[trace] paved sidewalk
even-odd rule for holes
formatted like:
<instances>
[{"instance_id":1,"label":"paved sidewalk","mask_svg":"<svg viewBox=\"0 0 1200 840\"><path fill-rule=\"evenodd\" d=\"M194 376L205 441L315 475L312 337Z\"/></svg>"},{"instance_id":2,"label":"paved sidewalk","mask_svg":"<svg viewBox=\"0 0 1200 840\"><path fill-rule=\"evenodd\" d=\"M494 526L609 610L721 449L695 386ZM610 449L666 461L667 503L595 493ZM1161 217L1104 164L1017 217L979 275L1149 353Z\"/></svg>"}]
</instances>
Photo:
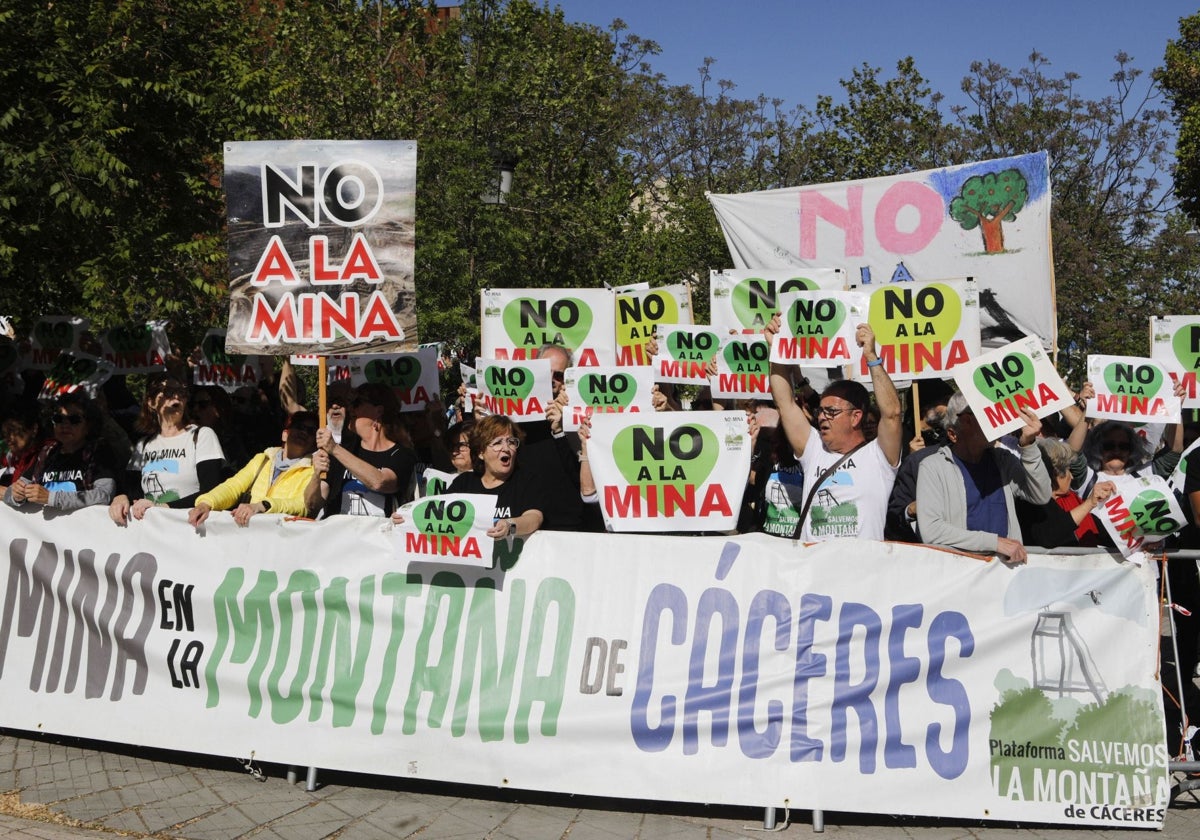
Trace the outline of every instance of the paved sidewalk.
<instances>
[{"instance_id":1,"label":"paved sidewalk","mask_svg":"<svg viewBox=\"0 0 1200 840\"><path fill-rule=\"evenodd\" d=\"M309 794L302 783L288 784L284 766L262 765L265 780L259 781L232 760L0 731L0 792L0 836L38 839L144 837L207 840L278 840L404 838L424 840L478 840L482 838L521 840L616 840L623 838L686 840L762 837L762 809L677 805L515 792L330 772L321 775L319 789ZM1131 837L1132 831L980 824L968 821L826 813L826 833L839 840L921 838L940 840L985 836L999 840L1017 837L1060 839ZM1200 837L1200 798L1187 794L1168 813L1162 837L1178 840ZM810 813L801 811L779 834L794 838L811 836Z\"/></svg>"}]
</instances>

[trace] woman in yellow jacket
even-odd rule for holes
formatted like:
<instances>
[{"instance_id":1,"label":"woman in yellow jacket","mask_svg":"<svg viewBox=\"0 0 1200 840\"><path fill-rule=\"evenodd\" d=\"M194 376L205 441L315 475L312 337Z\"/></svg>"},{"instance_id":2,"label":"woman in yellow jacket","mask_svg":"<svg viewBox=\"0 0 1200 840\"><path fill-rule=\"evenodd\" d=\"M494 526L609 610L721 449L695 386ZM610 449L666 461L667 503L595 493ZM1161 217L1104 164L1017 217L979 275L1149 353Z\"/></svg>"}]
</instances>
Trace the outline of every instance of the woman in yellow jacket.
<instances>
[{"instance_id":1,"label":"woman in yellow jacket","mask_svg":"<svg viewBox=\"0 0 1200 840\"><path fill-rule=\"evenodd\" d=\"M283 446L268 448L254 457L238 473L197 498L195 507L189 512L189 523L199 529L212 510L231 510L236 524L245 527L254 515L267 512L297 516L307 516L309 512L304 500L304 492L312 477L313 469L310 457L315 448L315 436L319 423L315 414L304 411L292 414L282 434ZM248 494L249 502L240 502Z\"/></svg>"}]
</instances>

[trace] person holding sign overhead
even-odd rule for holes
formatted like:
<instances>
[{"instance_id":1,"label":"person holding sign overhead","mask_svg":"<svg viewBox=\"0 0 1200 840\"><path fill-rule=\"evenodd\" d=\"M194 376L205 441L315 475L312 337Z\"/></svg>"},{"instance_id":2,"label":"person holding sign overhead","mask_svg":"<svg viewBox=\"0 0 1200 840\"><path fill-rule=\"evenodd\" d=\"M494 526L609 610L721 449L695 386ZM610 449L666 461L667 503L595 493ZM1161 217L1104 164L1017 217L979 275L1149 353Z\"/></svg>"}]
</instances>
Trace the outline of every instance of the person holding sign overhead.
<instances>
[{"instance_id":1,"label":"person holding sign overhead","mask_svg":"<svg viewBox=\"0 0 1200 840\"><path fill-rule=\"evenodd\" d=\"M806 542L842 537L882 540L888 501L901 456L903 438L900 399L877 353L874 331L865 323L858 326L854 337L866 360L880 414L877 437L869 443L862 427L870 401L865 386L849 380L832 382L821 394L815 427L796 402L791 377L794 366L773 364L769 381L782 428L804 471L804 503L800 513L797 537ZM763 332L771 342L780 330L780 317L777 312Z\"/></svg>"}]
</instances>

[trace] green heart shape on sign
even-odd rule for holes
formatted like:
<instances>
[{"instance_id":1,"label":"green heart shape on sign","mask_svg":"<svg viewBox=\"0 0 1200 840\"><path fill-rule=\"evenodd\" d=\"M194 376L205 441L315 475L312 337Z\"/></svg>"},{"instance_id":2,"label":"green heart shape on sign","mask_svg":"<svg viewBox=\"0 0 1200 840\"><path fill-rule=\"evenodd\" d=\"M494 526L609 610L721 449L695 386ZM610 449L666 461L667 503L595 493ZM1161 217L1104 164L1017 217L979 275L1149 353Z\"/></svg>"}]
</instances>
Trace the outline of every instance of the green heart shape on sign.
<instances>
[{"instance_id":1,"label":"green heart shape on sign","mask_svg":"<svg viewBox=\"0 0 1200 840\"><path fill-rule=\"evenodd\" d=\"M1172 339L1172 348L1175 356L1186 371L1200 371L1200 324L1189 324L1176 331Z\"/></svg>"},{"instance_id":2,"label":"green heart shape on sign","mask_svg":"<svg viewBox=\"0 0 1200 840\"><path fill-rule=\"evenodd\" d=\"M1141 536L1155 537L1168 535L1179 529L1180 525L1171 516L1170 506L1164 494L1156 490L1142 490L1129 505L1129 510L1137 525L1137 529Z\"/></svg>"},{"instance_id":3,"label":"green heart shape on sign","mask_svg":"<svg viewBox=\"0 0 1200 840\"><path fill-rule=\"evenodd\" d=\"M588 373L579 378L578 389L582 403L587 406L610 407L628 407L633 401L637 392L637 381L631 376L624 373L617 373L610 375Z\"/></svg>"},{"instance_id":4,"label":"green heart shape on sign","mask_svg":"<svg viewBox=\"0 0 1200 840\"><path fill-rule=\"evenodd\" d=\"M1151 365L1115 362L1106 366L1103 372L1103 380L1110 393L1152 398L1163 386L1165 379L1160 369Z\"/></svg>"},{"instance_id":5,"label":"green heart shape on sign","mask_svg":"<svg viewBox=\"0 0 1200 840\"><path fill-rule=\"evenodd\" d=\"M414 526L422 533L427 534L464 537L470 533L475 517L474 506L464 499L447 500L435 497L423 500L415 504L412 513Z\"/></svg>"},{"instance_id":6,"label":"green heart shape on sign","mask_svg":"<svg viewBox=\"0 0 1200 840\"><path fill-rule=\"evenodd\" d=\"M34 327L34 337L42 349L54 349L63 350L71 347L74 341L74 327L66 321L51 322L47 321L39 321Z\"/></svg>"},{"instance_id":7,"label":"green heart shape on sign","mask_svg":"<svg viewBox=\"0 0 1200 840\"><path fill-rule=\"evenodd\" d=\"M239 370L245 364L246 356L241 354L227 354L225 350L224 337L217 334L212 334L205 337L202 343L202 353L213 365L222 366L230 366Z\"/></svg>"},{"instance_id":8,"label":"green heart shape on sign","mask_svg":"<svg viewBox=\"0 0 1200 840\"><path fill-rule=\"evenodd\" d=\"M696 333L691 333L683 331L677 331L669 334L665 343L668 355L674 360L678 361L707 362L718 350L720 343L719 337L714 332L704 331Z\"/></svg>"},{"instance_id":9,"label":"green heart shape on sign","mask_svg":"<svg viewBox=\"0 0 1200 840\"><path fill-rule=\"evenodd\" d=\"M777 310L778 295L786 292L797 291L810 291L819 288L815 282L803 277L790 278L779 285L774 281L751 277L742 280L735 285L732 291L731 302L735 317L740 325L746 329L760 330L766 325Z\"/></svg>"},{"instance_id":10,"label":"green heart shape on sign","mask_svg":"<svg viewBox=\"0 0 1200 840\"><path fill-rule=\"evenodd\" d=\"M115 352L127 354L138 353L147 353L151 348L153 341L153 328L147 324L132 324L113 327L107 334L108 343Z\"/></svg>"},{"instance_id":11,"label":"green heart shape on sign","mask_svg":"<svg viewBox=\"0 0 1200 840\"><path fill-rule=\"evenodd\" d=\"M769 345L763 340L753 342L730 342L724 349L722 355L728 370L737 374L763 375L769 372Z\"/></svg>"},{"instance_id":12,"label":"green heart shape on sign","mask_svg":"<svg viewBox=\"0 0 1200 840\"><path fill-rule=\"evenodd\" d=\"M441 495L445 493L448 487L447 482L441 479L433 478L428 481L426 485L426 491L427 495L434 496Z\"/></svg>"},{"instance_id":13,"label":"green heart shape on sign","mask_svg":"<svg viewBox=\"0 0 1200 840\"><path fill-rule=\"evenodd\" d=\"M78 385L83 383L97 371L98 367L95 360L88 358L77 358L70 354L64 354L59 356L47 374L47 379L61 384Z\"/></svg>"},{"instance_id":14,"label":"green heart shape on sign","mask_svg":"<svg viewBox=\"0 0 1200 840\"><path fill-rule=\"evenodd\" d=\"M827 337L834 336L845 320L848 311L842 301L830 298L824 298L819 300L810 300L802 299L794 301L786 314L787 323L793 335L797 337L822 336Z\"/></svg>"},{"instance_id":15,"label":"green heart shape on sign","mask_svg":"<svg viewBox=\"0 0 1200 840\"><path fill-rule=\"evenodd\" d=\"M373 359L366 364L363 371L365 377L369 383L381 383L405 391L411 391L420 379L422 370L419 360L414 357L404 356L393 360L383 359Z\"/></svg>"},{"instance_id":16,"label":"green heart shape on sign","mask_svg":"<svg viewBox=\"0 0 1200 840\"><path fill-rule=\"evenodd\" d=\"M618 342L625 345L642 343L653 334L653 328L659 324L679 324L679 308L675 295L662 291L654 291L641 298L631 295L617 296L618 321L621 334Z\"/></svg>"},{"instance_id":17,"label":"green heart shape on sign","mask_svg":"<svg viewBox=\"0 0 1200 840\"><path fill-rule=\"evenodd\" d=\"M719 445L715 433L703 426L682 425L668 435L664 429L641 425L635 425L620 430L614 438L612 449L613 457L621 474L630 485L644 488L651 485L672 487L682 491L686 485L701 485L713 471L719 455Z\"/></svg>"},{"instance_id":18,"label":"green heart shape on sign","mask_svg":"<svg viewBox=\"0 0 1200 840\"><path fill-rule=\"evenodd\" d=\"M509 368L495 367L488 367L484 379L484 386L488 393L499 398L511 398L524 399L528 397L534 387L534 373L529 369L522 366L514 366Z\"/></svg>"},{"instance_id":19,"label":"green heart shape on sign","mask_svg":"<svg viewBox=\"0 0 1200 840\"><path fill-rule=\"evenodd\" d=\"M589 306L581 300L574 298L562 298L552 302L540 301L529 298L519 298L507 304L502 312L502 322L505 332L515 346L537 348L547 344L557 344L574 351L583 346L592 327L593 314Z\"/></svg>"},{"instance_id":20,"label":"green heart shape on sign","mask_svg":"<svg viewBox=\"0 0 1200 840\"><path fill-rule=\"evenodd\" d=\"M1016 393L1023 393L1032 388L1036 380L1032 360L1024 354L1014 352L1006 355L1001 361L980 367L974 373L972 379L977 391L989 401L998 402Z\"/></svg>"},{"instance_id":21,"label":"green heart shape on sign","mask_svg":"<svg viewBox=\"0 0 1200 840\"><path fill-rule=\"evenodd\" d=\"M961 323L963 303L958 293L950 286L939 283L929 283L915 290L910 284L896 283L885 287L871 296L868 320L880 345L909 345L939 343L945 348L952 341Z\"/></svg>"}]
</instances>

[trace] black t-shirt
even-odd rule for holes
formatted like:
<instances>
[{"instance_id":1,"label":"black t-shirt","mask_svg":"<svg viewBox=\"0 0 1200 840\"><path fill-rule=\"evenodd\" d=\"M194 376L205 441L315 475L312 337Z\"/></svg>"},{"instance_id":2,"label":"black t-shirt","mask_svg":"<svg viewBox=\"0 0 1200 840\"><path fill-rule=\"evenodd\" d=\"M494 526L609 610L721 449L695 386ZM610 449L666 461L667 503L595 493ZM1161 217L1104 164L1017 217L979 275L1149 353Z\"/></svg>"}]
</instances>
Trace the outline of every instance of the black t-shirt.
<instances>
[{"instance_id":1,"label":"black t-shirt","mask_svg":"<svg viewBox=\"0 0 1200 840\"><path fill-rule=\"evenodd\" d=\"M452 493L468 493L493 495L497 497L494 517L498 519L519 517L528 510L537 510L545 515L548 505L548 500L544 485L538 482L532 473L517 467L507 481L497 487L487 488L483 485L481 476L474 472L463 473L457 476L450 485L447 492Z\"/></svg>"},{"instance_id":2,"label":"black t-shirt","mask_svg":"<svg viewBox=\"0 0 1200 840\"><path fill-rule=\"evenodd\" d=\"M411 483L416 457L412 451L398 444L384 451L372 451L363 449L360 439L354 438L347 449L350 453L377 468L392 470L397 478L397 489L394 493L386 494L371 491L334 458L328 473L329 494L325 507L325 516L340 514L380 516L389 516L396 507L398 498L407 491Z\"/></svg>"},{"instance_id":3,"label":"black t-shirt","mask_svg":"<svg viewBox=\"0 0 1200 840\"><path fill-rule=\"evenodd\" d=\"M71 453L64 453L57 445L48 454L36 481L51 491L66 491L77 492L92 489L97 479L118 479L119 470L108 447L101 445L90 445ZM25 476L33 480L34 476Z\"/></svg>"}]
</instances>

